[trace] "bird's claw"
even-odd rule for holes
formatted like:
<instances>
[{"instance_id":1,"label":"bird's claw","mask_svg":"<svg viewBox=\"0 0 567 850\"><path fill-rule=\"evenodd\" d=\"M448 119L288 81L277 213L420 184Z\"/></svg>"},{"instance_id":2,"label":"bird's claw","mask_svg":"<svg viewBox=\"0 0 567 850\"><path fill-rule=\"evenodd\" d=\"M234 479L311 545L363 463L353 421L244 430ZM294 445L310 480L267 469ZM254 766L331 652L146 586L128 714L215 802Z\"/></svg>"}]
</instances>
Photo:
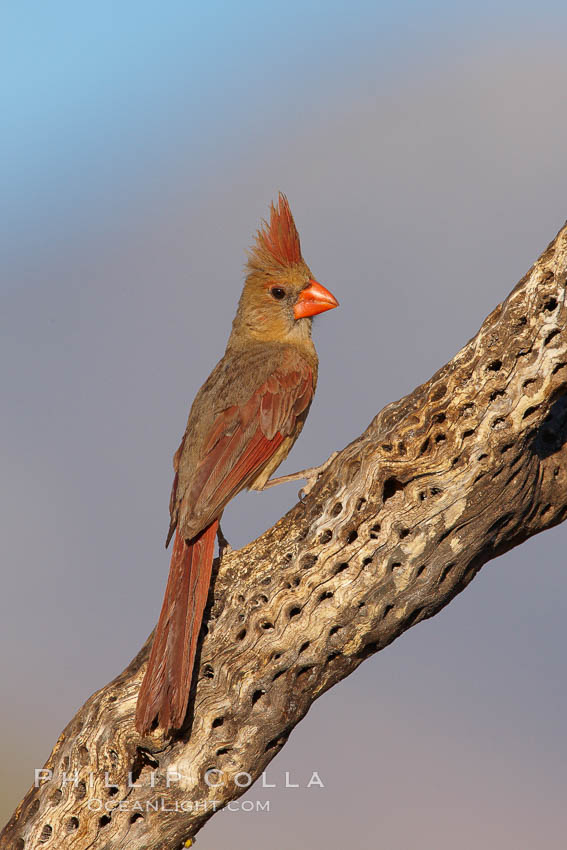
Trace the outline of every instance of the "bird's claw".
<instances>
[{"instance_id":1,"label":"bird's claw","mask_svg":"<svg viewBox=\"0 0 567 850\"><path fill-rule=\"evenodd\" d=\"M217 536L219 551L219 556L221 560L228 554L233 551L233 547L229 543L222 531L219 523L217 530Z\"/></svg>"},{"instance_id":2,"label":"bird's claw","mask_svg":"<svg viewBox=\"0 0 567 850\"><path fill-rule=\"evenodd\" d=\"M338 455L338 451L334 451L324 463L319 466L304 470L306 480L306 484L298 491L298 497L302 502L311 491L315 485L319 477L328 467Z\"/></svg>"},{"instance_id":3,"label":"bird's claw","mask_svg":"<svg viewBox=\"0 0 567 850\"><path fill-rule=\"evenodd\" d=\"M306 484L301 488L297 496L301 500L307 496L315 484L318 478L321 474L332 462L337 456L339 452L335 451L331 455L324 463L317 467L308 468L295 473L282 476L268 480L264 485L262 489L266 489L280 484L302 479L306 480Z\"/></svg>"}]
</instances>

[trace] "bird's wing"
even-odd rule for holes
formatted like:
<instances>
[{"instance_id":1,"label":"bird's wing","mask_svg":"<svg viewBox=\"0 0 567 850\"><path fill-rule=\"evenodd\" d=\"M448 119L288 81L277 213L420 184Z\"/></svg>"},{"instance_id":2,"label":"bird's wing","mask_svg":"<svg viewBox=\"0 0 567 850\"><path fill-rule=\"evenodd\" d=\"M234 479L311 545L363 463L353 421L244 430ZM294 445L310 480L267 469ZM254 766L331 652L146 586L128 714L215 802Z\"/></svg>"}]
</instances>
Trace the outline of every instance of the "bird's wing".
<instances>
[{"instance_id":1,"label":"bird's wing","mask_svg":"<svg viewBox=\"0 0 567 850\"><path fill-rule=\"evenodd\" d=\"M203 450L202 458L196 467L192 478L182 496L178 515L181 533L189 532L196 534L221 514L228 501L242 489L250 484L277 450L285 438L294 435L297 420L309 407L313 394L313 371L306 362L297 358L288 368L285 364L274 370L245 403L228 407L214 421ZM172 506L177 501L177 479L172 494ZM184 450L181 444L179 454Z\"/></svg>"}]
</instances>

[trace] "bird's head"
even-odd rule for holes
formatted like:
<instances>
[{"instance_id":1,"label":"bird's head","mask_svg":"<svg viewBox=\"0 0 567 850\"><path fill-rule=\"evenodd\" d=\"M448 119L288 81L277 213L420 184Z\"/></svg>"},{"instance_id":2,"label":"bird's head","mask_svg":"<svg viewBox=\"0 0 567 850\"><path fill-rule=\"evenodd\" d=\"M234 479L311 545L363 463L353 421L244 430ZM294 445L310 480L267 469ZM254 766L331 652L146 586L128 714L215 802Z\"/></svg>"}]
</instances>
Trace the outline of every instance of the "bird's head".
<instances>
[{"instance_id":1,"label":"bird's head","mask_svg":"<svg viewBox=\"0 0 567 850\"><path fill-rule=\"evenodd\" d=\"M280 192L277 205L271 204L269 222L264 221L257 232L255 245L249 250L246 280L240 302L235 324L257 339L285 339L309 336L312 316L337 307L339 302L328 290L315 280L309 268L302 257L299 237L286 196Z\"/></svg>"}]
</instances>

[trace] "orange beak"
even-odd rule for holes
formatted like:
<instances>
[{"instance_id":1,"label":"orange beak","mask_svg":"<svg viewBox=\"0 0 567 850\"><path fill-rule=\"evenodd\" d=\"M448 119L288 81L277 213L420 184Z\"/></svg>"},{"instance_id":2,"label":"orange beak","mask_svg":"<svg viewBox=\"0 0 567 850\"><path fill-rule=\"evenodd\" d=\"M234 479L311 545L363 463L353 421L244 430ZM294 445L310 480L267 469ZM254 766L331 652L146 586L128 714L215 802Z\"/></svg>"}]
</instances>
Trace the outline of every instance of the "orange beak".
<instances>
[{"instance_id":1,"label":"orange beak","mask_svg":"<svg viewBox=\"0 0 567 850\"><path fill-rule=\"evenodd\" d=\"M297 319L313 316L339 306L339 303L332 293L315 280L310 280L308 286L299 293L298 299L294 307L294 318Z\"/></svg>"}]
</instances>

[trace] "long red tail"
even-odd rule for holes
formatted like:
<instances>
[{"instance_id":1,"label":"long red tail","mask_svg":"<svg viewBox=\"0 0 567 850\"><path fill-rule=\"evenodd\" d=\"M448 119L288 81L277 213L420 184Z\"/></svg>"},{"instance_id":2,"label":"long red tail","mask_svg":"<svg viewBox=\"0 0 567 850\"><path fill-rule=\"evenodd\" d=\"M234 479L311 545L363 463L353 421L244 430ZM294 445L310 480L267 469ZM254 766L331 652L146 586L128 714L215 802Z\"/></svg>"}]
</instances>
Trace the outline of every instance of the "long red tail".
<instances>
[{"instance_id":1,"label":"long red tail","mask_svg":"<svg viewBox=\"0 0 567 850\"><path fill-rule=\"evenodd\" d=\"M166 730L180 728L184 719L188 702L198 638L209 589L218 519L217 519L188 544L176 533L171 560L168 580L159 620L155 632L147 669L139 692L136 710L136 728L142 734L148 733L156 716L160 727Z\"/></svg>"}]
</instances>

